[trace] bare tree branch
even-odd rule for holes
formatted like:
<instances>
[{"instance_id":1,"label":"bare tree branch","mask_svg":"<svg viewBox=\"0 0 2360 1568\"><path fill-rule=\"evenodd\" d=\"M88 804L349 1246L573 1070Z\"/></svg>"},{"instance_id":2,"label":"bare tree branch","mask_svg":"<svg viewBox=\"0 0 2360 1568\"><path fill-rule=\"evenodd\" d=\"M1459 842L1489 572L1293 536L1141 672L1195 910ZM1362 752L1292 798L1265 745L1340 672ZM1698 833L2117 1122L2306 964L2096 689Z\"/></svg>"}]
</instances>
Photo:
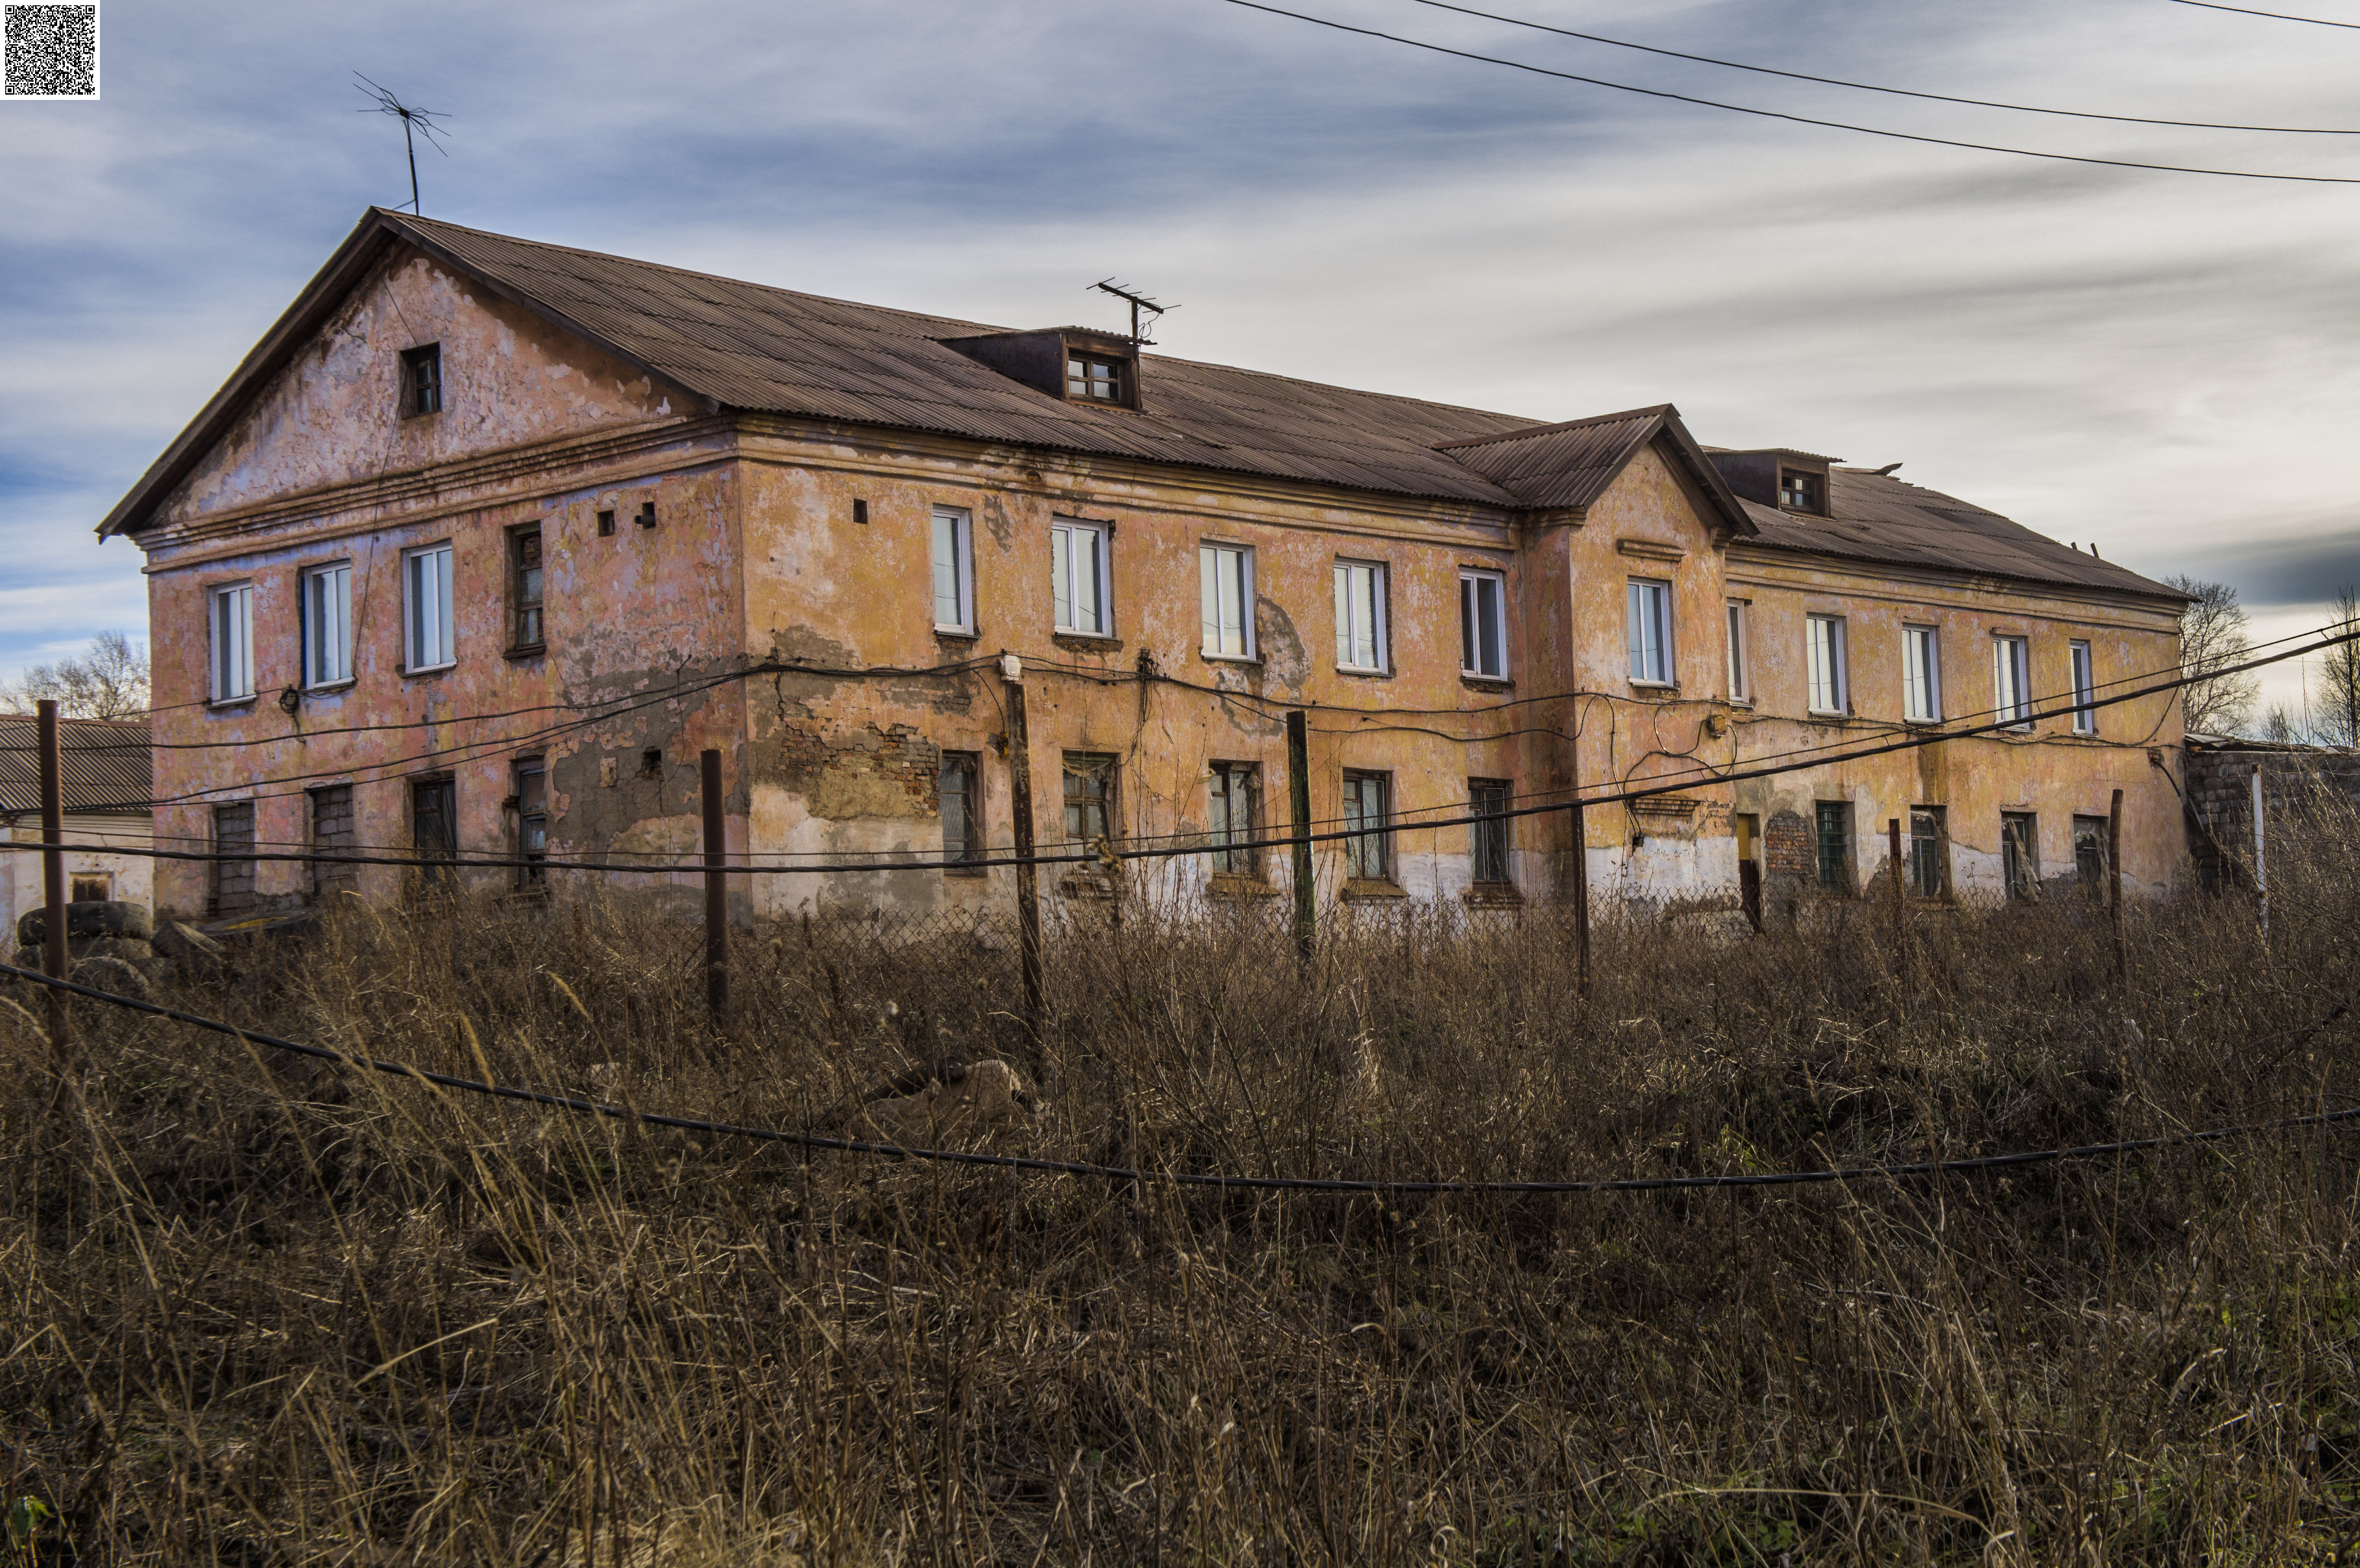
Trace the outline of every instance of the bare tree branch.
<instances>
[{"instance_id":1,"label":"bare tree branch","mask_svg":"<svg viewBox=\"0 0 2360 1568\"><path fill-rule=\"evenodd\" d=\"M148 711L150 685L149 655L145 644L134 645L125 633L109 631L93 637L88 653L49 665L32 665L14 685L0 681L0 711L30 713L38 699L56 699L62 716L109 719L135 717Z\"/></svg>"},{"instance_id":2,"label":"bare tree branch","mask_svg":"<svg viewBox=\"0 0 2360 1568\"><path fill-rule=\"evenodd\" d=\"M2180 669L2192 682L2181 691L2186 729L2214 735L2235 733L2245 724L2259 695L2259 681L2250 673L2229 675L2210 674L2250 656L2247 619L2234 585L2200 581L2185 574L2166 579L2167 584L2192 597L2181 618Z\"/></svg>"}]
</instances>

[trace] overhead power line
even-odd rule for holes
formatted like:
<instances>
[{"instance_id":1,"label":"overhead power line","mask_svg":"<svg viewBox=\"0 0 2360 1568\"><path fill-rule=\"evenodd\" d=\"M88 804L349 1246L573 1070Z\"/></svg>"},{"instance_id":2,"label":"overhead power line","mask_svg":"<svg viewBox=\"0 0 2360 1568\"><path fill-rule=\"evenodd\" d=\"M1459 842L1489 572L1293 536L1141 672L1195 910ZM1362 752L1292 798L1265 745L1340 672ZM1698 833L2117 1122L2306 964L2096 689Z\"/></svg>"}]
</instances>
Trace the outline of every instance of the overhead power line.
<instances>
[{"instance_id":1,"label":"overhead power line","mask_svg":"<svg viewBox=\"0 0 2360 1568\"><path fill-rule=\"evenodd\" d=\"M2287 21L2360 30L2360 23L2342 22L2218 4L2211 0L2175 0L2175 2L2204 8Z\"/></svg>"},{"instance_id":2,"label":"overhead power line","mask_svg":"<svg viewBox=\"0 0 2360 1568\"><path fill-rule=\"evenodd\" d=\"M2311 183L2360 184L2360 178L2236 170L2068 154L1905 132L1749 106L1569 72L1428 42L1248 0L1225 0L1229 4L1415 49L1543 76L1655 98L1755 116L1916 143L2084 165L2227 178Z\"/></svg>"},{"instance_id":3,"label":"overhead power line","mask_svg":"<svg viewBox=\"0 0 2360 1568\"><path fill-rule=\"evenodd\" d=\"M2027 114L2175 127L2313 136L2360 136L2360 130L2204 122L2051 108L1885 86L1731 60L1622 40L1452 4L1448 0L1414 0L1417 4L1571 38L1723 68L1866 92Z\"/></svg>"},{"instance_id":4,"label":"overhead power line","mask_svg":"<svg viewBox=\"0 0 2360 1568\"><path fill-rule=\"evenodd\" d=\"M1250 1191L1290 1191L1333 1194L1387 1195L1408 1193L1589 1193L1846 1183L1965 1173L2212 1144L2281 1131L2333 1127L2360 1118L2360 1107L2115 1142L1900 1164L1699 1176L1524 1181L1325 1179L1115 1167L1086 1162L901 1145L638 1110L634 1107L432 1072L403 1062L374 1059L246 1029L190 1012L98 989L2 963L1 974L123 1008L179 1022L240 1040L399 1079L622 1122L705 1135L865 1155L997 1168L1124 1182Z\"/></svg>"}]
</instances>

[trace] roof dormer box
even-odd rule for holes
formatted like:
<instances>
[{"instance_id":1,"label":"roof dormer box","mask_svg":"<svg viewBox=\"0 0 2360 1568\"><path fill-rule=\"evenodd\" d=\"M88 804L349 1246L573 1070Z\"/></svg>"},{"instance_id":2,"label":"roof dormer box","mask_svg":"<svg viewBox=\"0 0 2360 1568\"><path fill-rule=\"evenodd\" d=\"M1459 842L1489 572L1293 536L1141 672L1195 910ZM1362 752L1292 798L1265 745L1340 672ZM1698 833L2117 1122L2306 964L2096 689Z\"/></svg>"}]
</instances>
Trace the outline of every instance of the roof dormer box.
<instances>
[{"instance_id":1,"label":"roof dormer box","mask_svg":"<svg viewBox=\"0 0 2360 1568\"><path fill-rule=\"evenodd\" d=\"M945 345L1028 387L1065 402L1104 408L1135 409L1141 407L1137 345L1127 336L1076 327L941 340Z\"/></svg>"},{"instance_id":2,"label":"roof dormer box","mask_svg":"<svg viewBox=\"0 0 2360 1568\"><path fill-rule=\"evenodd\" d=\"M1714 451L1710 456L1733 492L1743 499L1787 512L1818 517L1830 516L1830 470L1837 459L1787 449L1762 449L1750 451Z\"/></svg>"}]
</instances>

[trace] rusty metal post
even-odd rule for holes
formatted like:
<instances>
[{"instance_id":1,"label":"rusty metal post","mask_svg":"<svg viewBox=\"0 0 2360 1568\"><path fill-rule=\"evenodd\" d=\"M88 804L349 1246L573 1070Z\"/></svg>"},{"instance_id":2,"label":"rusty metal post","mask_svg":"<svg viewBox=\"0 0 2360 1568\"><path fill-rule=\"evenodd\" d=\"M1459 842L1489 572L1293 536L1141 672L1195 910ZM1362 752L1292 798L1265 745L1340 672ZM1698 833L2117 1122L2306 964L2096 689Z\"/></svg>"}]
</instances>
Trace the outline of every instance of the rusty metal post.
<instances>
[{"instance_id":1,"label":"rusty metal post","mask_svg":"<svg viewBox=\"0 0 2360 1568\"><path fill-rule=\"evenodd\" d=\"M1310 791L1306 713L1291 709L1286 717L1290 816L1293 838L1292 857L1294 900L1293 936L1299 959L1308 962L1316 951L1316 887L1312 855Z\"/></svg>"},{"instance_id":2,"label":"rusty metal post","mask_svg":"<svg viewBox=\"0 0 2360 1568\"><path fill-rule=\"evenodd\" d=\"M44 970L60 980L69 977L68 907L62 846L64 837L58 702L44 698L37 702L37 731L43 839L46 844L42 857L46 905ZM57 987L47 988L48 1020L53 1058L62 1071L72 1058L68 994Z\"/></svg>"},{"instance_id":3,"label":"rusty metal post","mask_svg":"<svg viewBox=\"0 0 2360 1568\"><path fill-rule=\"evenodd\" d=\"M1040 1041L1044 1012L1044 979L1038 867L1033 864L1035 835L1028 724L1021 664L1013 655L1002 658L1006 708L1017 892L1021 981L1023 1020L1036 1046Z\"/></svg>"},{"instance_id":4,"label":"rusty metal post","mask_svg":"<svg viewBox=\"0 0 2360 1568\"><path fill-rule=\"evenodd\" d=\"M2123 892L2120 859L2124 792L2119 787L2112 791L2107 829L2106 866L2109 878L2108 898L2114 971L2118 991L2127 991L2127 964L2123 917Z\"/></svg>"},{"instance_id":5,"label":"rusty metal post","mask_svg":"<svg viewBox=\"0 0 2360 1568\"><path fill-rule=\"evenodd\" d=\"M1906 894L1902 855L1903 844L1900 818L1888 818L1888 845L1894 898L1895 962L1898 964L1904 961L1907 938Z\"/></svg>"},{"instance_id":6,"label":"rusty metal post","mask_svg":"<svg viewBox=\"0 0 2360 1568\"><path fill-rule=\"evenodd\" d=\"M727 1005L727 884L721 752L706 748L701 755L705 900L708 1008L712 1019L717 1023L726 1013Z\"/></svg>"},{"instance_id":7,"label":"rusty metal post","mask_svg":"<svg viewBox=\"0 0 2360 1568\"><path fill-rule=\"evenodd\" d=\"M1591 977L1590 894L1587 858L1586 822L1583 803L1577 795L1568 807L1571 869L1570 876L1576 936L1578 996L1586 1000L1590 995Z\"/></svg>"}]
</instances>

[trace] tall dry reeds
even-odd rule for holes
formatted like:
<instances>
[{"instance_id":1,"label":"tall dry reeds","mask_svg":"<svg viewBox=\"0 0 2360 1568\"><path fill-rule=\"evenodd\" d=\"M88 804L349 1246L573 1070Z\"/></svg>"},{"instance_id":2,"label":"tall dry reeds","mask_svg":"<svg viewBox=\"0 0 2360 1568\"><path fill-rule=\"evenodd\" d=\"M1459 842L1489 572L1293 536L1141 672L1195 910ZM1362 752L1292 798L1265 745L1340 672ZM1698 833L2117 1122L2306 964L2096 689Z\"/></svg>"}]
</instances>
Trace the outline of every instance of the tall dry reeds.
<instances>
[{"instance_id":1,"label":"tall dry reeds","mask_svg":"<svg viewBox=\"0 0 2360 1568\"><path fill-rule=\"evenodd\" d=\"M0 1178L0 1465L16 1562L266 1563L1458 1563L2324 1562L2360 1530L2360 1286L2354 1282L2360 1137L2317 1130L1972 1177L1573 1198L1223 1192L812 1153L566 1116L339 1069L81 1003L87 1079L60 1086L34 1016L5 1007L6 1165ZM858 1132L863 1100L988 1056L1015 1062L1040 1091L1035 1125L998 1147L1149 1169L1393 1180L1744 1172L2056 1147L2276 1118L2360 1102L2354 1034L2360 851L2349 813L2327 812L2273 851L2269 931L2243 896L2133 909L2129 986L2118 990L2102 909L2069 897L1996 911L1917 911L1905 943L1874 900L1810 909L1797 929L1735 942L1703 922L1634 919L1601 929L1590 999L1573 994L1570 932L1554 911L1339 921L1308 968L1260 918L1184 923L1125 901L1089 906L1058 931L1043 1038L1022 1029L1004 935L822 921L740 934L731 1022L706 1024L696 928L590 889L553 903L345 911L300 944L245 949L223 983L178 993L192 1009L355 1052L743 1123Z\"/></svg>"}]
</instances>

